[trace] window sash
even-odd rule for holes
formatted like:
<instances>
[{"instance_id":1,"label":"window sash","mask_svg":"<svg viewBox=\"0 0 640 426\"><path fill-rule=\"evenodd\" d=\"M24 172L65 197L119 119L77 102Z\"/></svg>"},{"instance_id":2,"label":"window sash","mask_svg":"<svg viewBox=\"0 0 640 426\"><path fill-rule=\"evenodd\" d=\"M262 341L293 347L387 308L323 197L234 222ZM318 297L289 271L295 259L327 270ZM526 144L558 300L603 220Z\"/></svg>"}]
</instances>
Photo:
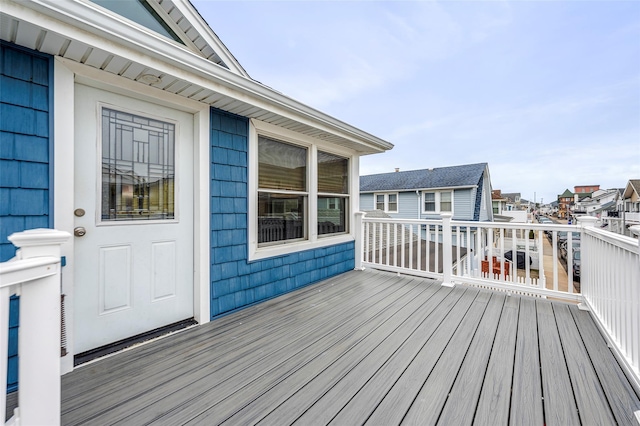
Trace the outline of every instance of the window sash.
<instances>
[{"instance_id":1,"label":"window sash","mask_svg":"<svg viewBox=\"0 0 640 426\"><path fill-rule=\"evenodd\" d=\"M431 192L432 193L425 193L423 194L424 198L424 211L427 212L435 212L436 210L436 198L435 193Z\"/></svg>"},{"instance_id":2,"label":"window sash","mask_svg":"<svg viewBox=\"0 0 640 426\"><path fill-rule=\"evenodd\" d=\"M349 190L349 164L348 159L322 151L317 151L317 174L318 192L341 194L348 194Z\"/></svg>"},{"instance_id":3,"label":"window sash","mask_svg":"<svg viewBox=\"0 0 640 426\"><path fill-rule=\"evenodd\" d=\"M307 148L279 141L259 135L258 146L258 187L262 189L291 190L294 191L307 191L307 166L308 152Z\"/></svg>"},{"instance_id":4,"label":"window sash","mask_svg":"<svg viewBox=\"0 0 640 426\"><path fill-rule=\"evenodd\" d=\"M443 212L451 212L452 210L452 193L450 192L441 192L440 195L440 211Z\"/></svg>"},{"instance_id":5,"label":"window sash","mask_svg":"<svg viewBox=\"0 0 640 426\"><path fill-rule=\"evenodd\" d=\"M388 202L387 211L392 212L397 212L398 210L398 195L396 194L388 194Z\"/></svg>"}]
</instances>

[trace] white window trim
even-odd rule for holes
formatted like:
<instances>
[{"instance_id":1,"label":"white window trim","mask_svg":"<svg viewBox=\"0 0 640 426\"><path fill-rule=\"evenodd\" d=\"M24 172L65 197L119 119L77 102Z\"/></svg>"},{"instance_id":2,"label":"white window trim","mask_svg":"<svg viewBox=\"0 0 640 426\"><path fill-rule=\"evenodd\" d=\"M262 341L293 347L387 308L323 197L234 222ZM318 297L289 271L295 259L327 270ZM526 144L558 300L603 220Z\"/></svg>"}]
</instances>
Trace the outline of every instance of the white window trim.
<instances>
[{"instance_id":1,"label":"white window trim","mask_svg":"<svg viewBox=\"0 0 640 426\"><path fill-rule=\"evenodd\" d=\"M427 215L434 215L442 213L441 206L441 193L446 192L451 192L451 211L446 211L446 213L454 214L455 201L454 203L455 191L452 189L448 190L423 190L421 196L421 213ZM429 211L425 210L425 194L434 192L435 196L435 211Z\"/></svg>"},{"instance_id":2,"label":"white window trim","mask_svg":"<svg viewBox=\"0 0 640 426\"><path fill-rule=\"evenodd\" d=\"M249 127L248 172L248 261L254 261L347 242L355 240L352 217L359 207L358 198L353 194L358 194L359 177L359 158L353 151L334 146L323 141L251 118ZM308 239L302 241L298 240L275 245L258 247L257 201L258 185L258 135L308 148L308 165L307 169L308 187L308 227L307 231ZM347 225L350 231L334 235L318 235L317 224L317 201L318 195L317 176L317 154L318 150L342 156L349 159L349 169L350 177L349 184Z\"/></svg>"},{"instance_id":3,"label":"white window trim","mask_svg":"<svg viewBox=\"0 0 640 426\"><path fill-rule=\"evenodd\" d=\"M373 200L374 204L374 209L377 209L377 197L381 195L384 196L384 207L383 211L386 213L398 213L399 211L398 206L399 208L399 193L397 192L383 193L379 192L374 194ZM389 195L395 195L396 197L396 209L394 210L389 210Z\"/></svg>"}]
</instances>

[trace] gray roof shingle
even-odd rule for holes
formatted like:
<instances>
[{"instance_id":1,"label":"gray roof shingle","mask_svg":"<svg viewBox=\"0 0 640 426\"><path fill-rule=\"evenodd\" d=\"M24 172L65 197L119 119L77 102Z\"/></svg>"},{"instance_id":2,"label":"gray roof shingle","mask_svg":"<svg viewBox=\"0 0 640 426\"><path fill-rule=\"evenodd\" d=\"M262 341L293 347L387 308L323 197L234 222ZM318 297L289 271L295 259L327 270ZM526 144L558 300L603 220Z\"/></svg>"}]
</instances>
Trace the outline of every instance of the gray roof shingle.
<instances>
[{"instance_id":1,"label":"gray roof shingle","mask_svg":"<svg viewBox=\"0 0 640 426\"><path fill-rule=\"evenodd\" d=\"M473 164L417 170L401 172L395 172L371 175L360 176L360 192L403 190L473 186L478 185L488 163Z\"/></svg>"}]
</instances>

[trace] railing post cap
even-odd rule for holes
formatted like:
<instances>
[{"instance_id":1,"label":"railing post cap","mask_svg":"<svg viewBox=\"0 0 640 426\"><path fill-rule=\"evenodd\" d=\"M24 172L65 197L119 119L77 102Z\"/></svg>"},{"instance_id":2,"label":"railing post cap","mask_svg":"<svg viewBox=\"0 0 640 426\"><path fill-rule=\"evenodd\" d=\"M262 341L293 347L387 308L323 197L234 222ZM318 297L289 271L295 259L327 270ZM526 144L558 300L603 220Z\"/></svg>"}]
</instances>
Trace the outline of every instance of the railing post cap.
<instances>
[{"instance_id":1,"label":"railing post cap","mask_svg":"<svg viewBox=\"0 0 640 426\"><path fill-rule=\"evenodd\" d=\"M362 216L366 215L366 212L362 211L358 211L354 213L357 216Z\"/></svg>"},{"instance_id":2,"label":"railing post cap","mask_svg":"<svg viewBox=\"0 0 640 426\"><path fill-rule=\"evenodd\" d=\"M51 229L32 229L12 234L8 238L13 245L20 249L22 259L44 256L60 256L60 246L69 240L71 236L68 232Z\"/></svg>"},{"instance_id":3,"label":"railing post cap","mask_svg":"<svg viewBox=\"0 0 640 426\"><path fill-rule=\"evenodd\" d=\"M634 225L629 227L629 230L635 234L636 236L640 237L640 225Z\"/></svg>"},{"instance_id":4,"label":"railing post cap","mask_svg":"<svg viewBox=\"0 0 640 426\"><path fill-rule=\"evenodd\" d=\"M440 214L441 218L445 219L449 219L453 217L453 214L451 213L442 213Z\"/></svg>"},{"instance_id":5,"label":"railing post cap","mask_svg":"<svg viewBox=\"0 0 640 426\"><path fill-rule=\"evenodd\" d=\"M580 216L577 218L579 223L586 227L594 227L598 219L595 217L586 215L584 216Z\"/></svg>"}]
</instances>

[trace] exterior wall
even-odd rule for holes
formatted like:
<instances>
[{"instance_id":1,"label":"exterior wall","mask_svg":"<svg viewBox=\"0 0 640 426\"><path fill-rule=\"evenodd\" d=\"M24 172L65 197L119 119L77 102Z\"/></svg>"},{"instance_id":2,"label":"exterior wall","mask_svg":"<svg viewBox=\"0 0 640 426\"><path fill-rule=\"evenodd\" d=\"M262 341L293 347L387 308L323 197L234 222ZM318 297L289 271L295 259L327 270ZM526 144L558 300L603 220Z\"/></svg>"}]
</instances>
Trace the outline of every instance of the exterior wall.
<instances>
[{"instance_id":1,"label":"exterior wall","mask_svg":"<svg viewBox=\"0 0 640 426\"><path fill-rule=\"evenodd\" d=\"M50 113L51 89L49 85L52 63L49 57L5 43L0 43L0 171L0 252L0 262L12 258L15 254L15 248L6 238L13 233L33 228L48 228L52 224L51 191L51 168L49 164L52 149L50 137ZM9 352L8 391L17 389L17 349L18 301L15 297L11 302Z\"/></svg>"},{"instance_id":2,"label":"exterior wall","mask_svg":"<svg viewBox=\"0 0 640 426\"><path fill-rule=\"evenodd\" d=\"M374 202L374 198L373 194L369 193L365 194L360 194L359 198L360 208L361 211L366 211L373 210L375 209Z\"/></svg>"},{"instance_id":3,"label":"exterior wall","mask_svg":"<svg viewBox=\"0 0 640 426\"><path fill-rule=\"evenodd\" d=\"M256 261L248 262L248 234L247 230L248 204L248 188L248 136L249 122L247 118L231 114L212 108L211 113L211 168L210 172L211 220L211 318L285 293L320 280L348 271L355 267L355 243L351 242Z\"/></svg>"},{"instance_id":4,"label":"exterior wall","mask_svg":"<svg viewBox=\"0 0 640 426\"><path fill-rule=\"evenodd\" d=\"M415 192L414 190L410 192L400 192L398 196L398 213L389 215L395 218L410 219L415 219L419 217L418 207L421 202Z\"/></svg>"}]
</instances>

